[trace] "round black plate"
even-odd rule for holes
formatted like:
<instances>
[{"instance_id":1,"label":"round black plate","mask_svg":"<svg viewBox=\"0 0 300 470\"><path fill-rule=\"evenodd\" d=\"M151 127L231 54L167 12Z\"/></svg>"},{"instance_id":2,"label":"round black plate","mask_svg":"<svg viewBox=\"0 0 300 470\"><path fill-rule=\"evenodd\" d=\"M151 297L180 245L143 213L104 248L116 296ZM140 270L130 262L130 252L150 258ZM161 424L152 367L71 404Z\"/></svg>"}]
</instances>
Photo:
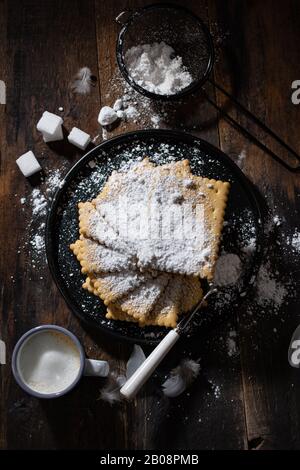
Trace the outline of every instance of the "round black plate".
<instances>
[{"instance_id":1,"label":"round black plate","mask_svg":"<svg viewBox=\"0 0 300 470\"><path fill-rule=\"evenodd\" d=\"M78 238L78 223L77 202L91 199L98 193L112 171L128 166L132 162L147 156L154 162L163 163L189 158L193 174L231 182L231 188L225 217L226 223L223 231L222 250L239 255L243 263L243 273L237 285L224 289L211 298L209 307L205 309L205 315L197 315L191 326L191 333L197 331L212 319L216 320L232 310L254 280L260 263L261 245L261 229L262 223L260 209L251 184L236 165L221 151L202 140L186 133L164 130L146 130L122 135L105 142L92 150L73 166L64 179L64 184L56 193L48 217L46 231L46 248L49 267L59 289L70 308L79 318L120 338L140 342L152 343L160 340L167 333L164 327L154 327L140 328L133 323L106 320L105 315L106 308L101 300L81 288L84 279L79 265L68 246ZM249 253L245 252L250 239L254 249Z\"/></svg>"}]
</instances>

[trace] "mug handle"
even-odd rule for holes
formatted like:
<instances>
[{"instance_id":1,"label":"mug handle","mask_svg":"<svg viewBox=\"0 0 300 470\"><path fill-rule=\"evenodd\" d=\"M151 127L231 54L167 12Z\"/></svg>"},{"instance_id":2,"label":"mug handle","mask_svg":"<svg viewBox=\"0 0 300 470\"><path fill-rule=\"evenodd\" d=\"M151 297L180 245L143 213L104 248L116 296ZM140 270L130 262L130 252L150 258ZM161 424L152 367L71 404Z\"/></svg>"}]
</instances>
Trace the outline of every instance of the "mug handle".
<instances>
[{"instance_id":1,"label":"mug handle","mask_svg":"<svg viewBox=\"0 0 300 470\"><path fill-rule=\"evenodd\" d=\"M85 362L84 370L83 374L86 376L90 376L107 377L110 369L107 361L96 360L92 359L87 359L86 357Z\"/></svg>"}]
</instances>

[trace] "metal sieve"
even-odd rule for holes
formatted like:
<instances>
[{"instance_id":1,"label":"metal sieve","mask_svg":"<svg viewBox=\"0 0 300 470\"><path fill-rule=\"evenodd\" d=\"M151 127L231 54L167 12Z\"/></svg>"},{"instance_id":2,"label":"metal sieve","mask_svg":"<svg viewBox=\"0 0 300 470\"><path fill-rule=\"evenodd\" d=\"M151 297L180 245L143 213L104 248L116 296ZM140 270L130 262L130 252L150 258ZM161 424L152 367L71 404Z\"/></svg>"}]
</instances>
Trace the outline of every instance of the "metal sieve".
<instances>
[{"instance_id":1,"label":"metal sieve","mask_svg":"<svg viewBox=\"0 0 300 470\"><path fill-rule=\"evenodd\" d=\"M214 49L212 37L207 27L201 19L182 6L161 3L139 8L135 10L126 10L121 12L115 20L122 26L117 39L116 55L119 68L127 83L137 91L143 95L156 100L166 101L177 100L200 89L208 102L231 124L265 152L291 172L300 172L300 156L268 126L246 108L233 96L209 76L214 62ZM173 47L176 56L182 57L184 65L192 76L193 80L191 84L174 94L164 95L151 92L139 85L131 76L126 65L126 52L132 47L144 44L151 44L162 41ZM236 108L287 152L284 159L280 156L245 127L244 127L226 111L226 107L221 106L202 88L206 80L210 83L230 101L234 104Z\"/></svg>"},{"instance_id":2,"label":"metal sieve","mask_svg":"<svg viewBox=\"0 0 300 470\"><path fill-rule=\"evenodd\" d=\"M213 44L210 33L202 20L183 7L166 4L158 4L148 6L138 9L133 12L125 11L120 14L116 19L118 23L123 25L119 33L117 44L117 59L119 67L125 79L135 90L148 97L161 100L176 100L193 92L202 86L207 79L212 68L214 59L214 51ZM176 55L183 58L183 64L191 74L193 79L191 84L174 94L168 95L163 95L154 93L147 90L134 81L127 68L125 59L126 53L130 48L143 44L152 44L156 42L163 42L172 46L175 51Z\"/></svg>"}]
</instances>

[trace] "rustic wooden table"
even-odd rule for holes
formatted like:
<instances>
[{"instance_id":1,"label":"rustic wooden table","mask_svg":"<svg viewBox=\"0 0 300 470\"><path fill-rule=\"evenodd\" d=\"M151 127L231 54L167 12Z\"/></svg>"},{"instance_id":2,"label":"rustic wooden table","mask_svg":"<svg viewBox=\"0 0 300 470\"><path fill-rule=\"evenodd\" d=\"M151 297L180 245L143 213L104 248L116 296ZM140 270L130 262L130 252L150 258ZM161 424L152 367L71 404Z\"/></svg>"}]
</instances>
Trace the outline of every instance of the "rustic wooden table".
<instances>
[{"instance_id":1,"label":"rustic wooden table","mask_svg":"<svg viewBox=\"0 0 300 470\"><path fill-rule=\"evenodd\" d=\"M56 168L64 172L82 155L79 151L58 150L45 144L35 126L44 109L54 112L62 105L65 128L70 129L75 125L95 136L100 133L97 144L103 139L96 120L100 107L112 103L123 92L116 65L115 46L118 29L114 19L121 10L150 3L140 1L60 0L0 0L0 78L7 84L7 104L0 107L1 193L1 304L0 337L6 341L8 365L0 367L1 388L0 429L0 447L12 449L98 448L161 449L300 449L300 383L298 371L287 364L287 349L291 335L299 320L297 252L283 250L277 242L270 246L279 276L290 279L296 295L285 301L276 316L272 308L264 314L254 311L250 322L252 297L246 299L229 323L216 325L211 336L199 337L194 353L201 357L202 373L188 393L173 401L163 397L157 386L147 387L134 402L111 407L98 399L101 381L86 379L72 393L58 400L41 401L28 397L13 381L10 366L12 349L20 335L37 324L54 323L68 328L79 336L89 356L107 359L119 370L123 370L132 346L86 328L70 312L53 282L43 256L34 262L30 237L38 222L32 215L31 195L33 189L16 167L15 159L30 148L35 152L48 175ZM300 107L291 103L291 82L300 78L299 46L300 36L300 4L298 0L260 1L185 0L184 5L202 17L212 31L217 49L217 60L213 71L215 80L229 90L233 89L241 102L254 112L300 152L299 135ZM223 120L218 120L212 107L198 94L180 104L161 121L161 127L184 128L216 145L235 160L244 150L243 171L258 188L268 204L283 221L284 234L292 234L296 228L299 206L299 177L286 170L242 136ZM90 94L83 96L72 93L70 83L77 70L86 64L98 79ZM107 135L113 136L130 130L151 127L153 123L146 119L124 123ZM228 355L226 344L230 330L236 331L237 353ZM231 107L230 112L253 131L254 127ZM222 97L208 86L207 91L222 104ZM184 352L180 345L177 354L186 354L190 346L186 343ZM270 141L259 131L258 135L265 143Z\"/></svg>"}]
</instances>

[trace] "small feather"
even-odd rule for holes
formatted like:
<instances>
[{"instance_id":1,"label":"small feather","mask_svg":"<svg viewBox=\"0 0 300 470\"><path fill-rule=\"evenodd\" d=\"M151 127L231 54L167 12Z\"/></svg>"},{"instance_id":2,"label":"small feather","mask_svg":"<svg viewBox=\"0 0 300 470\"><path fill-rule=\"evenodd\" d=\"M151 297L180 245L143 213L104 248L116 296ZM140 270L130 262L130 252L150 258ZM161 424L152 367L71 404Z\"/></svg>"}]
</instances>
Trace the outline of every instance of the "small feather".
<instances>
[{"instance_id":1,"label":"small feather","mask_svg":"<svg viewBox=\"0 0 300 470\"><path fill-rule=\"evenodd\" d=\"M125 376L121 375L117 375L117 374L113 372L109 375L107 385L101 390L99 399L100 399L107 402L111 405L121 401L120 390L120 389L124 384L126 380Z\"/></svg>"},{"instance_id":2,"label":"small feather","mask_svg":"<svg viewBox=\"0 0 300 470\"><path fill-rule=\"evenodd\" d=\"M162 385L164 394L169 397L176 397L185 391L187 387L191 385L191 384L198 375L200 371L200 366L199 362L189 359L183 359L177 367L170 372L170 376Z\"/></svg>"},{"instance_id":3,"label":"small feather","mask_svg":"<svg viewBox=\"0 0 300 470\"><path fill-rule=\"evenodd\" d=\"M77 73L74 81L71 86L74 92L80 94L86 94L90 92L91 84L92 86L92 75L91 70L87 67L82 67Z\"/></svg>"},{"instance_id":4,"label":"small feather","mask_svg":"<svg viewBox=\"0 0 300 470\"><path fill-rule=\"evenodd\" d=\"M142 349L139 345L134 345L133 351L127 363L126 374L126 379L128 380L140 366L146 359L146 357Z\"/></svg>"}]
</instances>

